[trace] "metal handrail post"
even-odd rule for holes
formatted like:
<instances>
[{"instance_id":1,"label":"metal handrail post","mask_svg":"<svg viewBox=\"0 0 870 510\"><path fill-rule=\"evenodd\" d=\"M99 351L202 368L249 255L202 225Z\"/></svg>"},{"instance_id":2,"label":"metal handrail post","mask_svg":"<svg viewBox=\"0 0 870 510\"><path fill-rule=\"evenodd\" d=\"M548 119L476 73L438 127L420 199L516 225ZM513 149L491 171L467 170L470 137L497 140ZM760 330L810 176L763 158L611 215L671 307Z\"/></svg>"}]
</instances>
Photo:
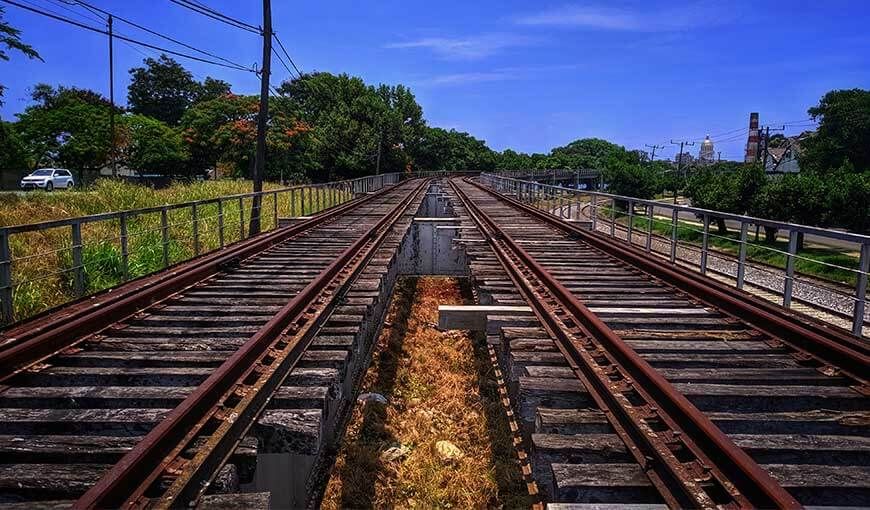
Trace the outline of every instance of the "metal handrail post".
<instances>
[{"instance_id":1,"label":"metal handrail post","mask_svg":"<svg viewBox=\"0 0 870 510\"><path fill-rule=\"evenodd\" d=\"M707 264L707 259L709 244L709 234L710 218L708 214L704 214L703 219L703 228L702 247L700 261L700 271L702 274L706 274Z\"/></svg>"},{"instance_id":2,"label":"metal handrail post","mask_svg":"<svg viewBox=\"0 0 870 510\"><path fill-rule=\"evenodd\" d=\"M161 221L162 243L163 258L164 268L169 266L169 254L168 250L169 240L168 213L167 208L161 208Z\"/></svg>"},{"instance_id":3,"label":"metal handrail post","mask_svg":"<svg viewBox=\"0 0 870 510\"><path fill-rule=\"evenodd\" d=\"M3 323L7 324L12 322L14 317L12 275L11 267L12 259L9 243L9 231L4 228L0 230L0 306L2 306L2 315Z\"/></svg>"},{"instance_id":4,"label":"metal handrail post","mask_svg":"<svg viewBox=\"0 0 870 510\"><path fill-rule=\"evenodd\" d=\"M784 284L783 299L783 306L789 308L791 304L793 290L795 266L798 240L799 233L793 228L789 233L789 239L788 252L786 264L786 272Z\"/></svg>"},{"instance_id":5,"label":"metal handrail post","mask_svg":"<svg viewBox=\"0 0 870 510\"><path fill-rule=\"evenodd\" d=\"M119 238L121 251L121 260L123 281L129 280L129 258L128 235L127 214L122 214L119 219L120 225L120 234Z\"/></svg>"},{"instance_id":6,"label":"metal handrail post","mask_svg":"<svg viewBox=\"0 0 870 510\"><path fill-rule=\"evenodd\" d=\"M747 237L749 224L746 222L741 222L740 241L738 260L737 277L736 285L738 289L742 289L745 282L745 274L747 251Z\"/></svg>"},{"instance_id":7,"label":"metal handrail post","mask_svg":"<svg viewBox=\"0 0 870 510\"><path fill-rule=\"evenodd\" d=\"M852 333L857 336L862 336L865 309L866 305L866 297L868 286L868 272L870 272L870 243L864 243L861 247L859 263L859 272L857 276L855 302L853 314L853 318Z\"/></svg>"},{"instance_id":8,"label":"metal handrail post","mask_svg":"<svg viewBox=\"0 0 870 510\"><path fill-rule=\"evenodd\" d=\"M198 216L197 205L195 202L192 206L191 214L192 218L193 239L194 245L194 254L199 256L200 250L199 234L198 221Z\"/></svg>"},{"instance_id":9,"label":"metal handrail post","mask_svg":"<svg viewBox=\"0 0 870 510\"><path fill-rule=\"evenodd\" d=\"M223 248L225 244L224 218L223 200L219 199L217 203L218 207L218 224L219 244L220 248Z\"/></svg>"}]
</instances>

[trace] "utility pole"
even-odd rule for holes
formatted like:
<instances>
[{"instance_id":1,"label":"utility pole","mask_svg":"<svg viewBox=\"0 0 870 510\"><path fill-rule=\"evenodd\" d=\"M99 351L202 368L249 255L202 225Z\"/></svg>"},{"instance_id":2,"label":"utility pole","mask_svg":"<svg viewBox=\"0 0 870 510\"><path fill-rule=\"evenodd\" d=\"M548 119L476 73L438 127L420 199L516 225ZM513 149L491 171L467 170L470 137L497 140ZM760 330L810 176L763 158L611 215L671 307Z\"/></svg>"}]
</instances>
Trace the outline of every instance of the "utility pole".
<instances>
[{"instance_id":1,"label":"utility pole","mask_svg":"<svg viewBox=\"0 0 870 510\"><path fill-rule=\"evenodd\" d=\"M676 175L679 177L682 176L682 164L683 152L684 146L693 146L696 144L693 142L685 141L675 142L673 139L669 142L675 146L678 142L680 146L680 151L678 157L678 166ZM674 184L674 188L673 203L677 205L677 182L675 178Z\"/></svg>"},{"instance_id":2,"label":"utility pole","mask_svg":"<svg viewBox=\"0 0 870 510\"><path fill-rule=\"evenodd\" d=\"M718 151L717 154L717 163L720 163L721 161L721 151Z\"/></svg>"},{"instance_id":3,"label":"utility pole","mask_svg":"<svg viewBox=\"0 0 870 510\"><path fill-rule=\"evenodd\" d=\"M111 154L110 154L112 170L112 177L117 178L116 148L115 129L115 112L114 89L113 64L113 16L109 14L107 19L108 27L109 57L109 81L110 103L110 134Z\"/></svg>"},{"instance_id":4,"label":"utility pole","mask_svg":"<svg viewBox=\"0 0 870 510\"><path fill-rule=\"evenodd\" d=\"M262 200L262 196L257 193L262 192L266 153L266 134L268 114L269 89L270 85L271 47L272 30L271 21L271 9L270 0L263 0L263 50L261 76L261 89L260 94L255 163L252 174L254 196L252 200L252 207L249 228L249 233L252 237L260 232L260 215Z\"/></svg>"},{"instance_id":5,"label":"utility pole","mask_svg":"<svg viewBox=\"0 0 870 510\"><path fill-rule=\"evenodd\" d=\"M665 148L665 146L651 145L645 144L645 147L650 148L651 148L651 153L650 162L654 161L655 155L656 150Z\"/></svg>"}]
</instances>

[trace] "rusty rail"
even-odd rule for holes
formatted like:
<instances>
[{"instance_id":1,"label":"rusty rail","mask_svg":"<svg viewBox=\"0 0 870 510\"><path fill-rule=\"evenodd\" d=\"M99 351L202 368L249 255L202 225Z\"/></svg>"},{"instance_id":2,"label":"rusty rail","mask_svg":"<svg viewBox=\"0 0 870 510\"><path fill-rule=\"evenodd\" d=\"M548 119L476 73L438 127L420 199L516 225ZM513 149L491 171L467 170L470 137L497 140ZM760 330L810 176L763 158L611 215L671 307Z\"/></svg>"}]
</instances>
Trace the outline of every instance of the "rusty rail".
<instances>
[{"instance_id":1,"label":"rusty rail","mask_svg":"<svg viewBox=\"0 0 870 510\"><path fill-rule=\"evenodd\" d=\"M364 265L414 198L425 189L426 181L422 181L411 194L393 208L324 270L174 409L75 503L74 508L103 508L176 507L196 500L207 488L210 481L265 406L270 396L298 362L310 339L309 332L319 324L325 311ZM208 439L192 459L183 455L196 438L204 436ZM170 481L168 489L151 492L157 480Z\"/></svg>"},{"instance_id":2,"label":"rusty rail","mask_svg":"<svg viewBox=\"0 0 870 510\"><path fill-rule=\"evenodd\" d=\"M605 413L609 421L668 505L673 508L721 506L799 508L800 504L705 416L518 244L461 191L452 181L454 190L493 249L505 269L557 342L572 369ZM499 195L480 187L500 200Z\"/></svg>"},{"instance_id":3,"label":"rusty rail","mask_svg":"<svg viewBox=\"0 0 870 510\"><path fill-rule=\"evenodd\" d=\"M637 248L617 243L596 232L590 232L509 197L495 192L473 181L473 185L551 226L576 236L593 247L632 265L640 270L681 290L710 306L748 323L770 337L775 339L830 372L837 371L854 380L863 393L870 394L870 382L867 375L870 371L870 343L837 328L795 311L786 309L743 291L699 275L682 267L663 264Z\"/></svg>"},{"instance_id":4,"label":"rusty rail","mask_svg":"<svg viewBox=\"0 0 870 510\"><path fill-rule=\"evenodd\" d=\"M49 315L5 332L5 338L0 351L0 383L24 369L76 344L85 336L170 296L220 271L223 266L235 263L262 251L275 244L286 240L325 223L373 199L377 195L370 195L341 205L300 223L241 241L224 249L205 255L174 267L169 272L143 277L104 294L72 304L68 311Z\"/></svg>"}]
</instances>

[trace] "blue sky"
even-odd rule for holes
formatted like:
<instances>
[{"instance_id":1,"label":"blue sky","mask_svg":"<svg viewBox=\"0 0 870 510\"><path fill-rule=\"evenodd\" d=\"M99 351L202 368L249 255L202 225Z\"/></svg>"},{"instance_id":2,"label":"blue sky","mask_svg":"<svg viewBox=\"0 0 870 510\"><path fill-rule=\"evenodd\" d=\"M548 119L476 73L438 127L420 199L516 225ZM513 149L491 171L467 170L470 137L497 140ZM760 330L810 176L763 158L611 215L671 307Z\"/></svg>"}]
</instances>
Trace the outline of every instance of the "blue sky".
<instances>
[{"instance_id":1,"label":"blue sky","mask_svg":"<svg viewBox=\"0 0 870 510\"><path fill-rule=\"evenodd\" d=\"M431 125L468 131L497 149L543 152L581 137L601 137L634 149L649 144L667 144L658 154L673 158L672 138L697 140L711 133L723 158L741 159L749 111L759 111L762 124L790 124L786 133L796 133L808 126L806 109L833 88L870 88L870 1L637 1L547 2L443 0L298 1L273 0L274 27L301 69L343 72L360 76L370 83L405 83L415 92ZM27 61L15 53L11 62L0 62L0 81L9 88L0 116L8 120L27 105L27 88L39 82L87 87L107 94L106 38L6 5L6 17L41 54L46 63ZM95 5L248 66L259 60L260 42L255 35L220 24L164 0L90 0ZM117 42L115 62L116 96L125 101L129 69L154 53ZM255 75L187 61L183 63L201 79L207 74L232 82L236 92L255 93L259 89ZM260 1L202 0L206 5L258 25ZM60 0L25 0L31 4L85 21ZM131 27L116 22L117 32L154 43L165 44ZM276 85L287 73L278 65L272 80Z\"/></svg>"}]
</instances>

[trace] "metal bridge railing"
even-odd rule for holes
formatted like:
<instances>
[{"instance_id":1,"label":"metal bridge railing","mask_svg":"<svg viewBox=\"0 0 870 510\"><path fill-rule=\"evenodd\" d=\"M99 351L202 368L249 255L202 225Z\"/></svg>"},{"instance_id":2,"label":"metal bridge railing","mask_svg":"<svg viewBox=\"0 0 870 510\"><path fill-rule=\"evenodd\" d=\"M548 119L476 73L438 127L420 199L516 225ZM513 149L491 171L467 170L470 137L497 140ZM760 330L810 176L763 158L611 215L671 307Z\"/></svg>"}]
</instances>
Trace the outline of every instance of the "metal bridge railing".
<instances>
[{"instance_id":1,"label":"metal bridge railing","mask_svg":"<svg viewBox=\"0 0 870 510\"><path fill-rule=\"evenodd\" d=\"M318 184L293 186L276 190L227 196L203 200L29 224L0 227L0 319L4 325L21 320L64 303L157 271L246 238L254 197L261 196L261 232L278 228L279 217L297 217L316 213L400 181L402 174L392 173Z\"/></svg>"},{"instance_id":2,"label":"metal bridge railing","mask_svg":"<svg viewBox=\"0 0 870 510\"><path fill-rule=\"evenodd\" d=\"M481 183L496 191L509 195L562 218L588 221L592 230L643 248L648 252L668 260L671 264L688 265L703 274L710 272L728 276L737 288L743 289L747 282L747 272L772 274L777 283L772 285L748 283L781 296L781 305L789 309L795 296L796 284L809 293L812 286L819 290L820 285L795 270L798 261L817 264L834 271L854 277L853 291L845 292L833 286L824 286L823 290L836 298L828 305L851 323L851 332L861 337L866 324L870 325L867 306L868 274L870 270L870 236L686 206L592 191L579 190L485 173L478 177ZM799 236L813 236L818 240L833 240L859 254L857 264L849 266L818 260L798 253ZM753 242L749 238L750 226L761 228L788 232L788 244L785 250ZM782 268L752 261L748 254L750 250L767 250L785 258ZM740 232L737 238L711 232L710 224L720 219L738 227ZM711 247L711 240L730 246L736 245L736 259ZM718 263L732 265L733 270L711 269L710 262L714 258ZM692 253L691 257L677 255L682 249ZM681 238L698 239L696 243Z\"/></svg>"}]
</instances>

